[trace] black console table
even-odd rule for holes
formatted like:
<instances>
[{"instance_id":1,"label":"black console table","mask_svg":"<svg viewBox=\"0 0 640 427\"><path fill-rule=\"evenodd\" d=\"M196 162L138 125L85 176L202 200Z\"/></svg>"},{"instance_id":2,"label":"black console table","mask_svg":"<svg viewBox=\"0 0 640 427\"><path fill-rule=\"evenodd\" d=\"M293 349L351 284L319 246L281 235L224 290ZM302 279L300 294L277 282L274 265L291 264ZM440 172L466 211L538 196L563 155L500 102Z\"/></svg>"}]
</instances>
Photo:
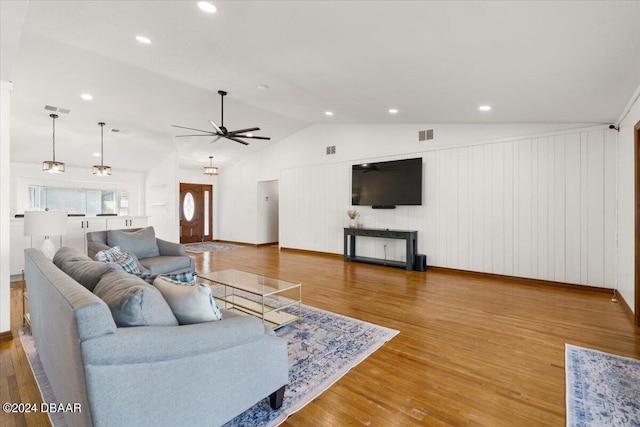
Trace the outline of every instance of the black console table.
<instances>
[{"instance_id":1,"label":"black console table","mask_svg":"<svg viewBox=\"0 0 640 427\"><path fill-rule=\"evenodd\" d=\"M396 267L403 267L407 270L414 270L415 257L417 250L417 231L392 230L384 229L344 228L344 262L354 261L393 266ZM356 236L397 239L401 239L406 240L406 262L397 261L366 257L356 256Z\"/></svg>"}]
</instances>

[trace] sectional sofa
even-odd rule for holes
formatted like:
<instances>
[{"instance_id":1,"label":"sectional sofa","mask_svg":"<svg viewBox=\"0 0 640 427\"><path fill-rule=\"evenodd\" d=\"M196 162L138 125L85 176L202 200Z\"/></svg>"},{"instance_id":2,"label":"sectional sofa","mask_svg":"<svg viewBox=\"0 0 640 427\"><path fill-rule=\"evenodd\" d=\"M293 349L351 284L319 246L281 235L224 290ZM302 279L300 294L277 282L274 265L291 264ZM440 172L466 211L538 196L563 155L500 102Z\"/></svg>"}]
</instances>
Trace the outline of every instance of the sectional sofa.
<instances>
[{"instance_id":1,"label":"sectional sofa","mask_svg":"<svg viewBox=\"0 0 640 427\"><path fill-rule=\"evenodd\" d=\"M82 412L64 413L69 426L212 426L223 424L268 396L272 407L280 406L288 377L287 342L278 337L257 318L239 315L223 310L223 320L179 326L159 297L154 287L141 279L125 272L117 265L97 262L70 248L61 248L52 262L36 249L25 249L25 276L29 299L33 338L48 379L59 403L80 403ZM108 290L119 286L131 295L141 291L143 297L132 302L133 306L148 303L134 320L153 323L157 326L117 326L113 313L118 307L105 302L93 292L101 288Z\"/></svg>"}]
</instances>

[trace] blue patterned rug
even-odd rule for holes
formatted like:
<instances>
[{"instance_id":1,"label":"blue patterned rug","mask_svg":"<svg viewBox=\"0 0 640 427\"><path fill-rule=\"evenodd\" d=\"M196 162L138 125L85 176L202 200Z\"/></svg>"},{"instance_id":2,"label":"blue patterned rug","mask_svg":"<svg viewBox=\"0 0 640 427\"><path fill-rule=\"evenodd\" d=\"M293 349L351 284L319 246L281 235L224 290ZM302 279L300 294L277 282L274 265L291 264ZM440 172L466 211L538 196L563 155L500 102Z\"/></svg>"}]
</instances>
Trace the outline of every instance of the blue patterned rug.
<instances>
[{"instance_id":1,"label":"blue patterned rug","mask_svg":"<svg viewBox=\"0 0 640 427\"><path fill-rule=\"evenodd\" d=\"M622 357L607 353L566 344L565 358L567 423L568 427L622 426L627 427L640 427L640 360Z\"/></svg>"},{"instance_id":2,"label":"blue patterned rug","mask_svg":"<svg viewBox=\"0 0 640 427\"><path fill-rule=\"evenodd\" d=\"M351 369L396 335L398 331L311 307L301 304L301 320L277 329L276 334L288 340L289 365L289 383L286 389L282 407L276 411L269 408L268 400L263 400L225 425L228 426L277 426L289 416L303 407L341 378Z\"/></svg>"},{"instance_id":3,"label":"blue patterned rug","mask_svg":"<svg viewBox=\"0 0 640 427\"><path fill-rule=\"evenodd\" d=\"M398 331L311 307L301 304L301 319L277 330L276 334L288 340L289 365L289 383L286 389L282 407L277 410L270 409L268 399L264 399L253 407L229 422L226 426L277 426L314 399L354 367L395 336ZM56 402L47 378L43 370L31 336L24 329L20 333L20 338L33 370L44 400L50 403ZM51 418L53 427L66 426L64 417Z\"/></svg>"}]
</instances>

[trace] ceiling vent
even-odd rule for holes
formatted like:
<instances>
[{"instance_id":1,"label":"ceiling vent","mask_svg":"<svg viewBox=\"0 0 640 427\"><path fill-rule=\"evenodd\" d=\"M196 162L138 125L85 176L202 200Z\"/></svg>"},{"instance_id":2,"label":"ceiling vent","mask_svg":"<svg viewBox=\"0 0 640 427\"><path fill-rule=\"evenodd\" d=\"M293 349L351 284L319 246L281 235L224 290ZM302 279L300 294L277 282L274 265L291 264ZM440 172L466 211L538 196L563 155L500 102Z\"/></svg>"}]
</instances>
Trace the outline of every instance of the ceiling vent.
<instances>
[{"instance_id":1,"label":"ceiling vent","mask_svg":"<svg viewBox=\"0 0 640 427\"><path fill-rule=\"evenodd\" d=\"M122 132L118 129L112 128L110 131L114 133L117 133Z\"/></svg>"},{"instance_id":2,"label":"ceiling vent","mask_svg":"<svg viewBox=\"0 0 640 427\"><path fill-rule=\"evenodd\" d=\"M44 110L49 111L56 112L64 114L68 114L70 113L70 109L68 109L52 106L48 105L44 105Z\"/></svg>"},{"instance_id":3,"label":"ceiling vent","mask_svg":"<svg viewBox=\"0 0 640 427\"><path fill-rule=\"evenodd\" d=\"M420 143L422 141L433 140L434 138L434 129L429 129L427 130L419 131L419 139Z\"/></svg>"}]
</instances>

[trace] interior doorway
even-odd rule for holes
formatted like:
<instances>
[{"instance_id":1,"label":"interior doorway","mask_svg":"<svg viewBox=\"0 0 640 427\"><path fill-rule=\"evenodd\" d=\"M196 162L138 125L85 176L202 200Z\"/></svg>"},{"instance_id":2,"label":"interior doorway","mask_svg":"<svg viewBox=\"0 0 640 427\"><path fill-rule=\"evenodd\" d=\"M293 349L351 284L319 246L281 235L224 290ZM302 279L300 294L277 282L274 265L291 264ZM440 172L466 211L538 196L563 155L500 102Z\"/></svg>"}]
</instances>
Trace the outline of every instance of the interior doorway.
<instances>
[{"instance_id":1,"label":"interior doorway","mask_svg":"<svg viewBox=\"0 0 640 427\"><path fill-rule=\"evenodd\" d=\"M634 270L635 280L635 288L634 292L635 296L635 320L636 326L640 326L640 121L634 126L634 151L635 163L634 167L635 171L635 223L635 266Z\"/></svg>"},{"instance_id":2,"label":"interior doorway","mask_svg":"<svg viewBox=\"0 0 640 427\"><path fill-rule=\"evenodd\" d=\"M276 180L258 182L258 244L278 243L279 239L279 181Z\"/></svg>"},{"instance_id":3,"label":"interior doorway","mask_svg":"<svg viewBox=\"0 0 640 427\"><path fill-rule=\"evenodd\" d=\"M180 243L192 243L212 240L212 185L185 183L180 183Z\"/></svg>"}]
</instances>

